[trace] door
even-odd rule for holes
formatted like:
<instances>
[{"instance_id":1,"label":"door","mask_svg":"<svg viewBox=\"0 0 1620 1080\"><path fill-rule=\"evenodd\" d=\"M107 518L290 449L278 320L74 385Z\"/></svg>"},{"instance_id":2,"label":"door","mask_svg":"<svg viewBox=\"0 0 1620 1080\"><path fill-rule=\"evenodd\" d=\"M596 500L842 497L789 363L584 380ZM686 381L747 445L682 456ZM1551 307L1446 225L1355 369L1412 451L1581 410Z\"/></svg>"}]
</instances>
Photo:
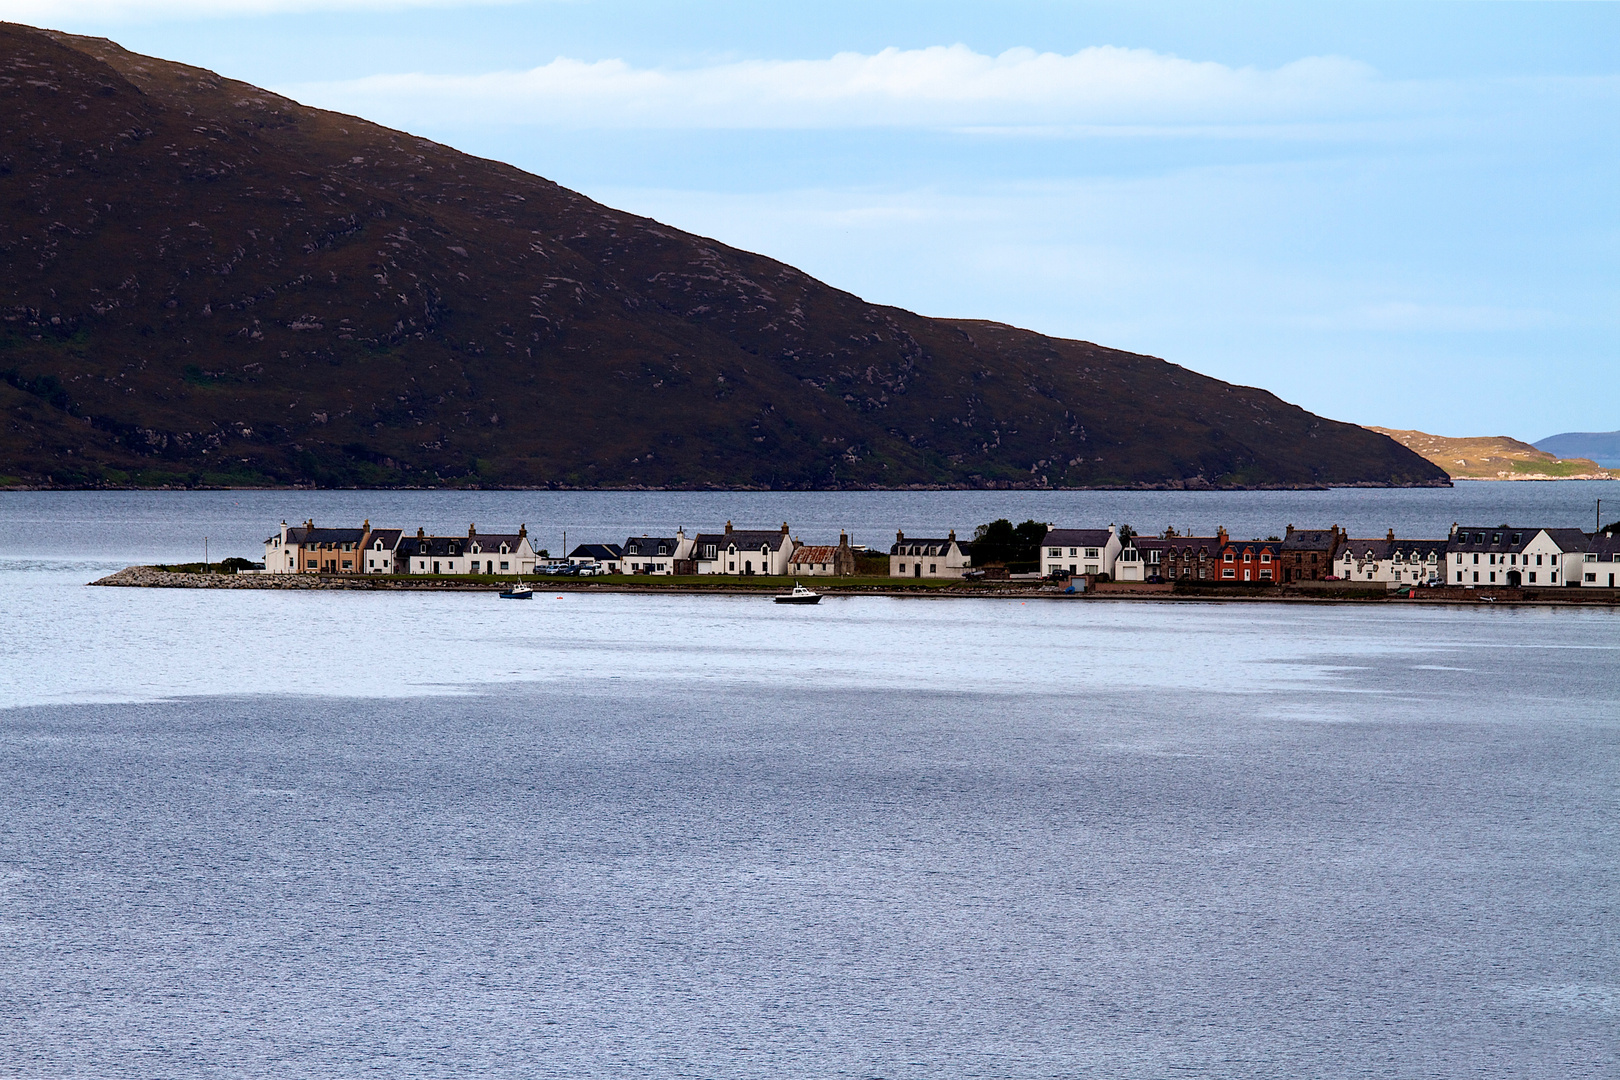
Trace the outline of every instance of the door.
<instances>
[{"instance_id":1,"label":"door","mask_svg":"<svg viewBox=\"0 0 1620 1080\"><path fill-rule=\"evenodd\" d=\"M921 564L917 563L914 568L914 577L920 578L922 575Z\"/></svg>"},{"instance_id":2,"label":"door","mask_svg":"<svg viewBox=\"0 0 1620 1080\"><path fill-rule=\"evenodd\" d=\"M1519 587L1521 583L1521 574L1516 569L1508 572L1506 577L1507 583L1511 587Z\"/></svg>"}]
</instances>

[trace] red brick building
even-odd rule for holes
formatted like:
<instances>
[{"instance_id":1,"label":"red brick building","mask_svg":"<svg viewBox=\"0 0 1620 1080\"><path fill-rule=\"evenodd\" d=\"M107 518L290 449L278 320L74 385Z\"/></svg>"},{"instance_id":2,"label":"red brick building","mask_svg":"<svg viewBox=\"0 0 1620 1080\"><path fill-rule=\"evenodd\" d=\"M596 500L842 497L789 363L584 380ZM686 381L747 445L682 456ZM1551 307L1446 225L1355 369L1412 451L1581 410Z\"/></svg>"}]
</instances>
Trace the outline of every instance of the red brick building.
<instances>
[{"instance_id":1,"label":"red brick building","mask_svg":"<svg viewBox=\"0 0 1620 1080\"><path fill-rule=\"evenodd\" d=\"M1281 581L1282 563L1280 558L1282 541L1229 542L1221 547L1218 581L1257 584L1275 584Z\"/></svg>"}]
</instances>

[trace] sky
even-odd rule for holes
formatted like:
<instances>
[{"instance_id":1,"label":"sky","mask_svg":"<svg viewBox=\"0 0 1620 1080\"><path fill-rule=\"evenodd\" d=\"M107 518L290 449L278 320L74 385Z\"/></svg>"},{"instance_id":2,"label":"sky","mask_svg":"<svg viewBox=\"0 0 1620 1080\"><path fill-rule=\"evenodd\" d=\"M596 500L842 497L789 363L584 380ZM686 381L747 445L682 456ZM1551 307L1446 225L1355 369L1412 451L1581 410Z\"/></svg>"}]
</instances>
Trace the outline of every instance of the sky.
<instances>
[{"instance_id":1,"label":"sky","mask_svg":"<svg viewBox=\"0 0 1620 1080\"><path fill-rule=\"evenodd\" d=\"M1161 357L1222 379L1260 387L1330 418L1456 436L1503 434L1531 441L1564 431L1620 430L1620 3L1174 3L869 0L685 3L627 0L0 0L0 18L112 38L132 50L181 61L518 165L611 205L783 260L867 299L932 315L991 319Z\"/></svg>"}]
</instances>

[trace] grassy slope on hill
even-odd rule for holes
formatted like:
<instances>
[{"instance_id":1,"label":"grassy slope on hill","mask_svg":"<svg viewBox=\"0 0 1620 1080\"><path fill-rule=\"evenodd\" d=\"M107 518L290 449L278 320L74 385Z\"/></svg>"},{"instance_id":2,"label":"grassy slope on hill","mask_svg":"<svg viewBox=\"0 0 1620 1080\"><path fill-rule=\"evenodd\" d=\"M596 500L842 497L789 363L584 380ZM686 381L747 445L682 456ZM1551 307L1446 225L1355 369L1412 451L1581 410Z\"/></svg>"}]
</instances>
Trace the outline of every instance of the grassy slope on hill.
<instances>
[{"instance_id":1,"label":"grassy slope on hill","mask_svg":"<svg viewBox=\"0 0 1620 1080\"><path fill-rule=\"evenodd\" d=\"M1261 390L1227 384L1156 359L984 322L937 319L867 303L781 263L603 206L541 178L354 118L313 109L197 68L132 54L109 42L0 24L0 408L0 483L68 485L245 484L815 488L933 486L1226 486L1444 483L1440 470L1381 435L1312 415Z\"/></svg>"},{"instance_id":2,"label":"grassy slope on hill","mask_svg":"<svg viewBox=\"0 0 1620 1080\"><path fill-rule=\"evenodd\" d=\"M1518 480L1523 479L1599 479L1620 477L1620 471L1608 470L1585 458L1560 459L1529 444L1504 436L1450 438L1417 431L1379 428L1370 429L1387 435L1423 456L1458 479Z\"/></svg>"}]
</instances>

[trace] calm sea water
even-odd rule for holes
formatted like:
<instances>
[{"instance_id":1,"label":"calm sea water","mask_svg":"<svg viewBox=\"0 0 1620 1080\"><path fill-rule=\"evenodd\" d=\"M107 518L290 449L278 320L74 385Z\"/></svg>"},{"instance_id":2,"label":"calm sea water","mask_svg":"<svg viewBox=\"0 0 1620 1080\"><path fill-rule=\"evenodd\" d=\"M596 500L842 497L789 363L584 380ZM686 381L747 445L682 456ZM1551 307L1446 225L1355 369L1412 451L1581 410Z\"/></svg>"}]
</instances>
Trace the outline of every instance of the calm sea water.
<instances>
[{"instance_id":1,"label":"calm sea water","mask_svg":"<svg viewBox=\"0 0 1620 1080\"><path fill-rule=\"evenodd\" d=\"M472 522L491 532L527 524L538 546L560 552L563 542L623 542L627 536L720 530L728 519L738 527L775 528L786 520L805 543L836 542L840 528L851 532L852 542L887 549L897 528L913 535L970 534L977 525L997 518L1046 520L1065 528L1130 524L1140 532L1159 534L1167 525L1209 536L1221 525L1240 538L1280 535L1289 523L1302 528L1341 524L1354 536L1382 537L1391 527L1403 538L1442 537L1453 521L1594 528L1597 501L1609 506L1604 523L1620 517L1620 480L1557 482L1461 482L1449 489L1344 489L1298 492L636 492L224 491L216 492L33 492L0 494L0 556L93 557L133 560L202 559L204 536L209 538L209 555L262 557L262 542L281 521L357 526L367 518L375 525L462 533Z\"/></svg>"},{"instance_id":2,"label":"calm sea water","mask_svg":"<svg viewBox=\"0 0 1620 1080\"><path fill-rule=\"evenodd\" d=\"M1610 1077L1620 1074L1620 614L1601 610L835 599L801 612L740 598L548 595L517 605L478 594L396 596L86 589L82 582L136 558L184 558L192 529L261 540L267 517L569 523L570 540L610 538L640 516L693 514L669 525L780 519L863 530L971 525L990 516L1091 520L1099 502L1050 513L1034 495L646 496L640 510L599 495L0 495L0 1077L667 1077ZM1195 524L1356 522L1473 520L1583 524L1596 495L1575 486L1517 484L1420 493L1346 492L1331 512L1310 510L1320 493L1220 497ZM1190 505L1139 497L1114 505L1118 519Z\"/></svg>"}]
</instances>

